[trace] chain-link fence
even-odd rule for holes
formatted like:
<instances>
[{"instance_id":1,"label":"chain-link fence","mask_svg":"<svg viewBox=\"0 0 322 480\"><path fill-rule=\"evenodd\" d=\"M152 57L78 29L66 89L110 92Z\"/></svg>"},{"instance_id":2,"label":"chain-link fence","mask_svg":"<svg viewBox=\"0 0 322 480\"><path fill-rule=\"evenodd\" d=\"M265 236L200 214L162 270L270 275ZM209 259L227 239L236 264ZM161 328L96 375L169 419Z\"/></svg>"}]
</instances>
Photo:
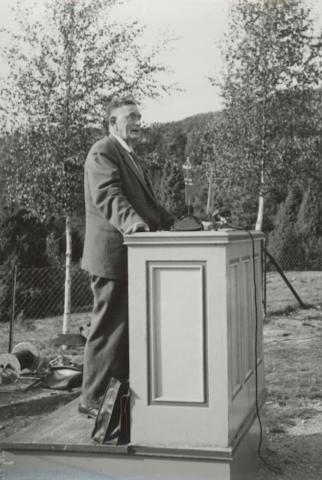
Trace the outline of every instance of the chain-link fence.
<instances>
[{"instance_id":1,"label":"chain-link fence","mask_svg":"<svg viewBox=\"0 0 322 480\"><path fill-rule=\"evenodd\" d=\"M63 315L64 305L65 268L33 268L15 267L9 274L0 276L0 322L5 322L11 319L17 322L29 319L38 319ZM293 310L299 306L322 306L322 270L291 270L283 268L283 262L275 264L266 255L263 262L266 267L263 277L263 294L265 311L269 314L273 313L286 312ZM91 312L92 306L92 295L89 276L86 272L82 271L79 266L73 266L71 277L71 313Z\"/></svg>"},{"instance_id":2,"label":"chain-link fence","mask_svg":"<svg viewBox=\"0 0 322 480\"><path fill-rule=\"evenodd\" d=\"M272 249L268 245L268 250L273 254L280 267L285 271L322 271L322 250L317 251L315 248L309 249L308 247L305 252L304 249L299 249L289 248L277 253ZM267 271L274 271L275 269L274 265L268 261L267 264Z\"/></svg>"},{"instance_id":3,"label":"chain-link fence","mask_svg":"<svg viewBox=\"0 0 322 480\"><path fill-rule=\"evenodd\" d=\"M10 274L1 280L0 289L0 321L7 321L11 318L16 321L28 319L39 319L54 316L62 315L64 310L64 302L65 272L64 268L54 268L50 267L38 268L33 268L15 267ZM89 275L78 267L74 266L71 272L71 313L77 313L90 311L92 307L92 293L90 287Z\"/></svg>"},{"instance_id":4,"label":"chain-link fence","mask_svg":"<svg viewBox=\"0 0 322 480\"><path fill-rule=\"evenodd\" d=\"M296 296L285 282L280 274L276 271L269 271L266 275L266 314L288 314L300 307L314 307L318 309L322 309L322 272L318 271L285 271L284 274L297 295Z\"/></svg>"},{"instance_id":5,"label":"chain-link fence","mask_svg":"<svg viewBox=\"0 0 322 480\"><path fill-rule=\"evenodd\" d=\"M282 256L276 257L271 255L270 252L266 252L264 266L265 273L263 285L264 301L265 310L267 314L277 314L281 313L286 314L299 307L316 307L320 309L322 306L322 252L311 252L310 258L306 258L307 261L303 263L303 257L298 256L291 252L286 251Z\"/></svg>"}]
</instances>

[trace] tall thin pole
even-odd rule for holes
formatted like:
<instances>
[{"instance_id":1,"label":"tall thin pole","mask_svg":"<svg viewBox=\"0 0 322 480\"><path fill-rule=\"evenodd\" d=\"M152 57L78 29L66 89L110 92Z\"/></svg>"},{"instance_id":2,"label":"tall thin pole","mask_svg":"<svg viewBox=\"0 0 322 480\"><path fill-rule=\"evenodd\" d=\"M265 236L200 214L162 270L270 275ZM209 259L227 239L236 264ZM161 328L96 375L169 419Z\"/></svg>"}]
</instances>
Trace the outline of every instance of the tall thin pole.
<instances>
[{"instance_id":1,"label":"tall thin pole","mask_svg":"<svg viewBox=\"0 0 322 480\"><path fill-rule=\"evenodd\" d=\"M13 269L12 288L13 289L12 294L11 311L10 320L9 337L9 341L8 352L10 353L12 352L13 340L13 330L15 318L15 313L16 293L17 273L17 266L15 265Z\"/></svg>"}]
</instances>

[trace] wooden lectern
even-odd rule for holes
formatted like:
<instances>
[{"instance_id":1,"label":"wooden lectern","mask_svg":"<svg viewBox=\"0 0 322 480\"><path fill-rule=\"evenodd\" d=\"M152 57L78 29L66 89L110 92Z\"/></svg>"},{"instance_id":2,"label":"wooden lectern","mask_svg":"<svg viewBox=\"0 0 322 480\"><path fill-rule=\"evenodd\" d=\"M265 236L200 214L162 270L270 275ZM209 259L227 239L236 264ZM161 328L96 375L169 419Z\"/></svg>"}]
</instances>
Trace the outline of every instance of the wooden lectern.
<instances>
[{"instance_id":1,"label":"wooden lectern","mask_svg":"<svg viewBox=\"0 0 322 480\"><path fill-rule=\"evenodd\" d=\"M184 456L208 456L228 463L227 475L219 479L232 478L234 458L248 438L256 416L256 397L260 408L264 398L261 284L261 243L264 236L258 232L228 231L139 233L127 237L125 241L128 248L129 283L130 386L132 390L131 431L131 444L142 453ZM257 372L255 368L255 351L257 355ZM255 457L256 447L251 454Z\"/></svg>"}]
</instances>

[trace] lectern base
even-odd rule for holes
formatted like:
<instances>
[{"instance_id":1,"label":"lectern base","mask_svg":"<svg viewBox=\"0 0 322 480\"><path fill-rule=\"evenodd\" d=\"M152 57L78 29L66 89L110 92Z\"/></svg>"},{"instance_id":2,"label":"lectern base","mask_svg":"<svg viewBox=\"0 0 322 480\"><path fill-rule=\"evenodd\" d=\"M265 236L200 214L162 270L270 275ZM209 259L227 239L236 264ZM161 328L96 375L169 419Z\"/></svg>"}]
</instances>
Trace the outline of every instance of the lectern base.
<instances>
[{"instance_id":1,"label":"lectern base","mask_svg":"<svg viewBox=\"0 0 322 480\"><path fill-rule=\"evenodd\" d=\"M50 479L69 480L74 478L78 480L232 480L254 480L259 467L259 461L256 453L259 431L256 419L251 428L234 450L230 448L224 449L200 450L184 448L172 449L131 445L126 447L77 445L55 445L17 444L8 446L10 451L4 451L1 458L4 477L8 480Z\"/></svg>"}]
</instances>

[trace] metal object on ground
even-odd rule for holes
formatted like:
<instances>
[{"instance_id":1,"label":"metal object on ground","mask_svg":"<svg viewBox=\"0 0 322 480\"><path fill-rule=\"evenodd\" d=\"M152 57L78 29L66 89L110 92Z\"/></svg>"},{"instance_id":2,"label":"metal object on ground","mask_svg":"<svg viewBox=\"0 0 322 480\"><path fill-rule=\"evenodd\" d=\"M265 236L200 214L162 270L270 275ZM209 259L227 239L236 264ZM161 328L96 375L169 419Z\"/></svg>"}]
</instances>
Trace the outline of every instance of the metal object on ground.
<instances>
[{"instance_id":1,"label":"metal object on ground","mask_svg":"<svg viewBox=\"0 0 322 480\"><path fill-rule=\"evenodd\" d=\"M21 371L21 366L19 361L16 356L10 353L0 354L0 384L7 384L16 382L20 375Z\"/></svg>"},{"instance_id":2,"label":"metal object on ground","mask_svg":"<svg viewBox=\"0 0 322 480\"><path fill-rule=\"evenodd\" d=\"M52 367L50 373L41 381L41 386L45 388L50 388L60 390L70 389L80 387L82 382L82 371L80 368L71 366L60 366L56 367Z\"/></svg>"},{"instance_id":3,"label":"metal object on ground","mask_svg":"<svg viewBox=\"0 0 322 480\"><path fill-rule=\"evenodd\" d=\"M28 369L32 371L37 369L39 365L40 361L40 355L38 349L34 345L29 342L22 342L13 347L12 354L16 356L21 366L21 370Z\"/></svg>"}]
</instances>

